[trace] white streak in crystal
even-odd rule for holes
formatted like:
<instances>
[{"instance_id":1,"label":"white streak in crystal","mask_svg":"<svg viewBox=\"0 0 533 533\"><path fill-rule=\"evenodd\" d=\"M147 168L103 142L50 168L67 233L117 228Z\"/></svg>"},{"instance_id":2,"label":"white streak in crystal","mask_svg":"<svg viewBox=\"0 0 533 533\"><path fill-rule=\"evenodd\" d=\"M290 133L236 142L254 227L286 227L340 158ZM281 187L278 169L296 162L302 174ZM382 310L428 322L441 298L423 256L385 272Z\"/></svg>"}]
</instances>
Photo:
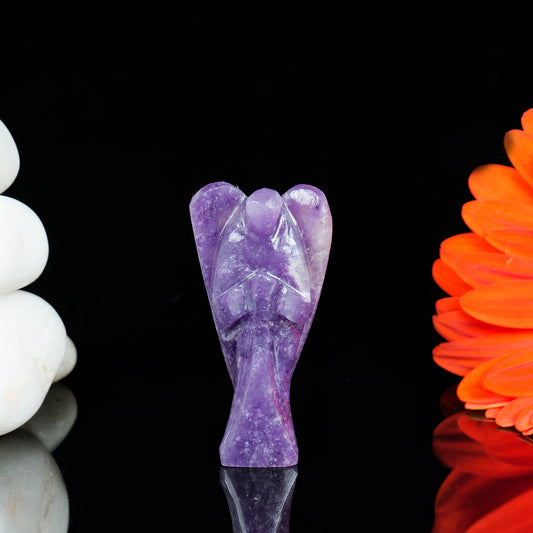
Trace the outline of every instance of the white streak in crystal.
<instances>
[{"instance_id":1,"label":"white streak in crystal","mask_svg":"<svg viewBox=\"0 0 533 533\"><path fill-rule=\"evenodd\" d=\"M229 242L240 242L244 237L242 234L237 231L232 231L228 238Z\"/></svg>"},{"instance_id":2,"label":"white streak in crystal","mask_svg":"<svg viewBox=\"0 0 533 533\"><path fill-rule=\"evenodd\" d=\"M282 215L279 222L275 232L274 233L270 239L272 243L275 250L277 250L278 247L280 242L279 235L280 230L283 225L284 227L283 221L284 223L284 215Z\"/></svg>"},{"instance_id":3,"label":"white streak in crystal","mask_svg":"<svg viewBox=\"0 0 533 533\"><path fill-rule=\"evenodd\" d=\"M319 199L317 195L313 192L307 189L302 188L300 189L291 190L290 197L297 201L298 203L315 207L319 204Z\"/></svg>"},{"instance_id":4,"label":"white streak in crystal","mask_svg":"<svg viewBox=\"0 0 533 533\"><path fill-rule=\"evenodd\" d=\"M305 291L301 291L299 287L297 288L288 284L287 281L280 278L268 272L267 272L263 274L265 275L274 279L275 279L286 287L296 292L301 295L304 300L307 301L310 299L309 292Z\"/></svg>"},{"instance_id":5,"label":"white streak in crystal","mask_svg":"<svg viewBox=\"0 0 533 533\"><path fill-rule=\"evenodd\" d=\"M307 291L305 280L307 276L307 271L305 267L305 263L299 257L295 256L289 256L288 265L288 272L294 281L299 292L304 300L305 301L310 301L310 293L308 289Z\"/></svg>"}]
</instances>

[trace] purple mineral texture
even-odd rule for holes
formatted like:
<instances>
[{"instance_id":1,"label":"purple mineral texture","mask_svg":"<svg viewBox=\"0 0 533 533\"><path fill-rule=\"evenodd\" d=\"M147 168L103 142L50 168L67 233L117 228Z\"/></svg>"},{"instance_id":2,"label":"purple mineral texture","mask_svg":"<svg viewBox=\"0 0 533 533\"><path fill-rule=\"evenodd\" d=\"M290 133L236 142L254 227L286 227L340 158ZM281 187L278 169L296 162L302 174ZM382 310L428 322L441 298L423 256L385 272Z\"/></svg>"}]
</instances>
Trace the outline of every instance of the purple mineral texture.
<instances>
[{"instance_id":1,"label":"purple mineral texture","mask_svg":"<svg viewBox=\"0 0 533 533\"><path fill-rule=\"evenodd\" d=\"M332 229L331 216L325 194L311 185L297 185L281 196L276 191L264 188L256 191L248 197L238 188L225 182L216 182L203 187L191 200L190 210L193 229L203 277L226 364L234 387L234 395L228 423L220 448L221 463L225 466L250 467L282 467L295 465L298 460L298 450L291 416L289 392L291 378L313 319L322 287L330 249Z\"/></svg>"}]
</instances>

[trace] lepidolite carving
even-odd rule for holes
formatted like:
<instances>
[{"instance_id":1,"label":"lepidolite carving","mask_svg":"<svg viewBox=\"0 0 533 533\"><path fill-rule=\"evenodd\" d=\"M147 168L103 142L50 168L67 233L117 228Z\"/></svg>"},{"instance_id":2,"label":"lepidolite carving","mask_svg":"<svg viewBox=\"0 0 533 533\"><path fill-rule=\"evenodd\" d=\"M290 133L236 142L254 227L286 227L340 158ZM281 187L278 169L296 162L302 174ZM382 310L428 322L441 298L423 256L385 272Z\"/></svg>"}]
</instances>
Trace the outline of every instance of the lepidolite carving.
<instances>
[{"instance_id":1,"label":"lepidolite carving","mask_svg":"<svg viewBox=\"0 0 533 533\"><path fill-rule=\"evenodd\" d=\"M298 458L298 450L291 416L289 393L291 378L314 317L324 278L330 250L332 227L331 215L325 195L317 188L307 185L297 185L281 196L272 189L259 189L248 197L238 188L225 182L216 182L203 187L193 198L190 205L191 219L202 272L222 350L234 388L234 396L228 423L220 448L221 463L226 466L265 467L296 465Z\"/></svg>"}]
</instances>

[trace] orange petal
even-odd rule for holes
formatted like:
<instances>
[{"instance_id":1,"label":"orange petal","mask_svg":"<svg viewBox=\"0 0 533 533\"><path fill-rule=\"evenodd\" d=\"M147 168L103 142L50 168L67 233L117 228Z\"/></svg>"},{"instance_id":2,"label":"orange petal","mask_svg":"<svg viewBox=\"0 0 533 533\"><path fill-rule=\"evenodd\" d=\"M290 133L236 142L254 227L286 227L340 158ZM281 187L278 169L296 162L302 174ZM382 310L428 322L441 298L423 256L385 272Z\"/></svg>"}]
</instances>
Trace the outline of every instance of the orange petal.
<instances>
[{"instance_id":1,"label":"orange petal","mask_svg":"<svg viewBox=\"0 0 533 533\"><path fill-rule=\"evenodd\" d=\"M521 130L511 130L505 134L504 141L504 146L510 161L523 178L530 184L533 184L533 135Z\"/></svg>"},{"instance_id":2,"label":"orange petal","mask_svg":"<svg viewBox=\"0 0 533 533\"><path fill-rule=\"evenodd\" d=\"M459 376L466 376L470 371L481 363L488 359L481 354L463 353L457 344L465 341L462 340L458 341L445 342L438 345L433 349L433 359L435 363L445 370Z\"/></svg>"},{"instance_id":3,"label":"orange petal","mask_svg":"<svg viewBox=\"0 0 533 533\"><path fill-rule=\"evenodd\" d=\"M485 416L488 418L495 418L500 411L500 410L504 408L501 405L500 407L496 407L487 409L485 413Z\"/></svg>"},{"instance_id":4,"label":"orange petal","mask_svg":"<svg viewBox=\"0 0 533 533\"><path fill-rule=\"evenodd\" d=\"M533 189L521 176L514 168L507 166L495 164L488 164L476 168L471 174L469 178L469 187L474 197L478 200L494 200L513 201L533 203Z\"/></svg>"},{"instance_id":5,"label":"orange petal","mask_svg":"<svg viewBox=\"0 0 533 533\"><path fill-rule=\"evenodd\" d=\"M516 420L515 424L515 428L519 431L525 435L529 435L529 434L533 433L533 401L529 408L525 408L519 415Z\"/></svg>"},{"instance_id":6,"label":"orange petal","mask_svg":"<svg viewBox=\"0 0 533 533\"><path fill-rule=\"evenodd\" d=\"M497 252L497 250L477 234L470 232L455 235L444 240L440 246L440 257L448 266L452 267L456 259L462 255L481 252Z\"/></svg>"},{"instance_id":7,"label":"orange petal","mask_svg":"<svg viewBox=\"0 0 533 533\"><path fill-rule=\"evenodd\" d=\"M503 358L498 363L494 364L484 377L483 386L499 394L517 397L529 397L533 396L533 350L530 348Z\"/></svg>"},{"instance_id":8,"label":"orange petal","mask_svg":"<svg viewBox=\"0 0 533 533\"><path fill-rule=\"evenodd\" d=\"M503 253L533 260L533 230L519 229L499 229L486 232L486 238L492 245Z\"/></svg>"},{"instance_id":9,"label":"orange petal","mask_svg":"<svg viewBox=\"0 0 533 533\"><path fill-rule=\"evenodd\" d=\"M484 335L490 335L507 331L505 328L490 325L475 319L460 309L440 314L433 316L433 323L436 330L439 334L447 340L452 341L479 336Z\"/></svg>"},{"instance_id":10,"label":"orange petal","mask_svg":"<svg viewBox=\"0 0 533 533\"><path fill-rule=\"evenodd\" d=\"M443 260L439 258L433 263L432 272L433 277L438 286L445 292L451 296L460 296L473 288L464 282L450 267L445 264Z\"/></svg>"},{"instance_id":11,"label":"orange petal","mask_svg":"<svg viewBox=\"0 0 533 533\"><path fill-rule=\"evenodd\" d=\"M533 280L511 280L471 290L461 297L460 303L463 310L475 318L490 324L512 328L533 328Z\"/></svg>"},{"instance_id":12,"label":"orange petal","mask_svg":"<svg viewBox=\"0 0 533 533\"><path fill-rule=\"evenodd\" d=\"M451 311L453 312L444 313L439 315L435 315L432 317L433 325L438 334L446 340L449 341L459 340L463 338L469 338L470 336L461 335L461 333L457 331L456 322L451 315L457 314L457 311Z\"/></svg>"},{"instance_id":13,"label":"orange petal","mask_svg":"<svg viewBox=\"0 0 533 533\"><path fill-rule=\"evenodd\" d=\"M457 390L457 395L459 399L467 404L466 407L470 409L486 409L500 406L505 404L514 398L506 395L501 395L485 388L483 385L487 372L502 358L496 358L484 362L480 364L466 375L459 384Z\"/></svg>"},{"instance_id":14,"label":"orange petal","mask_svg":"<svg viewBox=\"0 0 533 533\"><path fill-rule=\"evenodd\" d=\"M466 254L457 258L453 265L454 271L466 282L475 288L503 281L515 279L533 279L533 261L508 256L501 253L490 253L485 252L481 253Z\"/></svg>"},{"instance_id":15,"label":"orange petal","mask_svg":"<svg viewBox=\"0 0 533 533\"><path fill-rule=\"evenodd\" d=\"M516 352L533 346L533 330L509 330L505 333L497 333L493 335L474 337L451 342L440 343L433 350L433 357L436 363L443 368L457 375L464 376L474 368L486 361L502 356L507 356Z\"/></svg>"},{"instance_id":16,"label":"orange petal","mask_svg":"<svg viewBox=\"0 0 533 533\"><path fill-rule=\"evenodd\" d=\"M439 314L460 309L459 297L445 297L437 300L435 307L436 307L436 312Z\"/></svg>"},{"instance_id":17,"label":"orange petal","mask_svg":"<svg viewBox=\"0 0 533 533\"><path fill-rule=\"evenodd\" d=\"M533 407L533 398L518 398L515 399L505 406L501 408L495 419L497 424L502 427L511 427L515 425L516 419L523 410Z\"/></svg>"},{"instance_id":18,"label":"orange petal","mask_svg":"<svg viewBox=\"0 0 533 533\"><path fill-rule=\"evenodd\" d=\"M492 230L505 229L520 229L533 230L533 209L531 204L496 200L474 200L463 205L462 212L463 219L470 229L485 239L487 232Z\"/></svg>"},{"instance_id":19,"label":"orange petal","mask_svg":"<svg viewBox=\"0 0 533 533\"><path fill-rule=\"evenodd\" d=\"M533 108L524 112L521 118L521 124L523 129L526 133L533 134Z\"/></svg>"}]
</instances>

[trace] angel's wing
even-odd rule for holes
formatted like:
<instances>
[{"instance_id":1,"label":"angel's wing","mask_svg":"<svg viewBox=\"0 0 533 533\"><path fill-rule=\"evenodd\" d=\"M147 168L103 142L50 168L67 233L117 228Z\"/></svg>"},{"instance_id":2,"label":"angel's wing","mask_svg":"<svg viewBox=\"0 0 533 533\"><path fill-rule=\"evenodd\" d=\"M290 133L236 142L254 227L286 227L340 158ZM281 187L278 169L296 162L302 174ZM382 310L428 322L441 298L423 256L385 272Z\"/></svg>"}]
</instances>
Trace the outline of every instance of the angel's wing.
<instances>
[{"instance_id":1,"label":"angel's wing","mask_svg":"<svg viewBox=\"0 0 533 533\"><path fill-rule=\"evenodd\" d=\"M315 187L308 185L297 185L289 190L283 195L283 199L299 228L307 250L309 265L311 288L311 320L314 315L322 287L329 256L332 234L332 220L327 200L323 192Z\"/></svg>"},{"instance_id":2,"label":"angel's wing","mask_svg":"<svg viewBox=\"0 0 533 533\"><path fill-rule=\"evenodd\" d=\"M241 203L247 197L240 189L226 182L215 182L204 187L195 194L190 203L190 210L192 225L205 286L211 299L213 276L220 235L225 225Z\"/></svg>"}]
</instances>

